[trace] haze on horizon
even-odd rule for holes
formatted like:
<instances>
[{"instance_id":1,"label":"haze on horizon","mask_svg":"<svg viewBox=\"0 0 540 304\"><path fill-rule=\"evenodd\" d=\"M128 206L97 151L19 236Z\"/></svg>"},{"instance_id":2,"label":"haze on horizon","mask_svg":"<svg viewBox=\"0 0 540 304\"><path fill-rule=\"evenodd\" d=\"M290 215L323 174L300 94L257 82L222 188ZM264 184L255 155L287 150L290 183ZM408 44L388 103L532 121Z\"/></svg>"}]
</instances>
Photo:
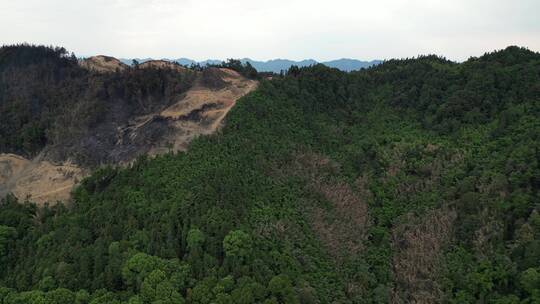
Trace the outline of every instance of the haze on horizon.
<instances>
[{"instance_id":1,"label":"haze on horizon","mask_svg":"<svg viewBox=\"0 0 540 304\"><path fill-rule=\"evenodd\" d=\"M371 1L345 0L330 1L312 0L280 0L270 1L234 0L229 1L195 0L96 0L92 1L72 0L26 0L22 1L0 0L0 44L30 43L63 46L81 56L104 54L124 58L174 58L185 57L198 60L248 57L257 60L280 58L299 60L311 58L320 61L344 58L367 60L411 57L420 54L437 54L459 61L510 45L524 46L536 51L540 51L540 0L456 0L452 1L430 0L385 0Z\"/></svg>"}]
</instances>

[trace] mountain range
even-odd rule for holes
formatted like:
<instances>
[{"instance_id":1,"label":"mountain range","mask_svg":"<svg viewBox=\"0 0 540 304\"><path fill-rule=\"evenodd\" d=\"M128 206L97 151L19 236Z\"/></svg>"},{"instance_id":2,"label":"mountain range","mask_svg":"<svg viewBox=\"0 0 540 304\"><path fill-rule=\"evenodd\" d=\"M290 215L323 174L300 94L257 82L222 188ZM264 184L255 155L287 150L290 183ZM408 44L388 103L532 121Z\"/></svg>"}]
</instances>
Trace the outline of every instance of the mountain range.
<instances>
[{"instance_id":1,"label":"mountain range","mask_svg":"<svg viewBox=\"0 0 540 304\"><path fill-rule=\"evenodd\" d=\"M312 59L297 61L285 59L274 59L266 61L260 61L244 58L239 60L243 63L249 62L258 72L272 72L277 73L288 70L292 66L304 67L314 65L318 63L321 63L329 67L336 68L343 71L351 71L358 70L382 63L381 60L364 61L353 59L344 58L335 60L319 62ZM204 66L217 64L221 64L223 60L215 60L211 59L202 61L198 61L187 58L170 59L164 58L163 60L174 62L187 66L191 66L192 64ZM152 60L152 58L136 58L134 59L141 63ZM119 59L124 63L129 65L132 64L133 59Z\"/></svg>"}]
</instances>

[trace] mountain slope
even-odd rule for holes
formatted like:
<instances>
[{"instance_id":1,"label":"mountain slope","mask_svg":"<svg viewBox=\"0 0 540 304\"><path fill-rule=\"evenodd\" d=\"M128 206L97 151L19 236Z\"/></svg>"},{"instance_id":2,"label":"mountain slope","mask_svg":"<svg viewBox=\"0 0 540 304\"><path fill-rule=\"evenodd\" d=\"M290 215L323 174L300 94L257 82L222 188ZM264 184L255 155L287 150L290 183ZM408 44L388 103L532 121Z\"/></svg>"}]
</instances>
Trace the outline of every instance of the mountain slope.
<instances>
[{"instance_id":1,"label":"mountain slope","mask_svg":"<svg viewBox=\"0 0 540 304\"><path fill-rule=\"evenodd\" d=\"M64 298L97 303L532 303L539 300L540 246L540 54L520 48L511 47L457 64L435 56L390 61L360 72L344 73L321 65L291 70L287 75L261 82L257 90L241 99L227 116L225 126L219 133L194 139L188 152L166 154L153 159L141 158L126 168L103 168L84 180L75 192L73 206L37 209L7 196L0 211L1 250L0 277L0 299L12 303Z\"/></svg>"},{"instance_id":2,"label":"mountain slope","mask_svg":"<svg viewBox=\"0 0 540 304\"><path fill-rule=\"evenodd\" d=\"M53 203L58 199L67 200L73 185L77 183L88 170L104 164L123 164L131 162L141 155L161 153L186 149L188 143L194 138L202 134L211 134L219 128L225 115L238 99L256 88L257 81L248 79L233 70L212 68L196 71L165 61L148 61L136 67L130 67L111 57L97 56L78 61L67 56L64 49L55 50L29 46L16 46L0 48L0 87L6 88L0 95L0 119L4 122L0 128L0 153L15 153L19 155L14 158L9 154L0 154L4 162L0 172L8 182L0 186L0 196L11 191L24 200L28 194L33 201L41 203L48 201ZM20 161L30 164L23 174L15 174L16 169L14 164ZM170 115L172 109L183 109L182 115ZM65 171L66 163L70 169L68 174L58 174ZM31 59L24 59L25 53L32 53Z\"/></svg>"},{"instance_id":3,"label":"mountain slope","mask_svg":"<svg viewBox=\"0 0 540 304\"><path fill-rule=\"evenodd\" d=\"M99 55L80 60L79 61L79 65L87 69L92 70L98 72L111 72L127 70L128 66L119 60L113 57L101 55Z\"/></svg>"}]
</instances>

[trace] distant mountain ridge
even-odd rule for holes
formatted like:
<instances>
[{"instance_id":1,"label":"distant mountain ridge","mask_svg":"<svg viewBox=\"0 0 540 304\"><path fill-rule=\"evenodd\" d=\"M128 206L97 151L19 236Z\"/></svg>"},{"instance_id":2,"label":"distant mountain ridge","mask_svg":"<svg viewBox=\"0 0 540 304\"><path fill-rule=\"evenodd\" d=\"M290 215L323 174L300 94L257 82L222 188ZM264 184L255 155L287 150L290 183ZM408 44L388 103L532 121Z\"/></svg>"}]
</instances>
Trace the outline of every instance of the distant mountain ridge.
<instances>
[{"instance_id":1,"label":"distant mountain ridge","mask_svg":"<svg viewBox=\"0 0 540 304\"><path fill-rule=\"evenodd\" d=\"M284 71L288 70L291 66L295 65L301 67L313 65L319 63L326 65L326 66L339 69L343 71L351 71L358 70L382 63L382 60L363 61L355 59L344 58L335 60L321 62L311 59L296 61L285 59L274 59L266 61L258 61L247 58L239 59L244 63L249 62L258 72L271 72L278 73L283 70ZM164 58L163 60L180 63L178 64L189 66L193 64L197 64L204 66L211 64L219 64L223 62L222 60L212 60L212 59L201 61L197 61L186 58L170 59ZM142 63L154 59L150 58L143 58L145 59L134 58L140 63ZM126 64L131 65L133 59L119 59Z\"/></svg>"}]
</instances>

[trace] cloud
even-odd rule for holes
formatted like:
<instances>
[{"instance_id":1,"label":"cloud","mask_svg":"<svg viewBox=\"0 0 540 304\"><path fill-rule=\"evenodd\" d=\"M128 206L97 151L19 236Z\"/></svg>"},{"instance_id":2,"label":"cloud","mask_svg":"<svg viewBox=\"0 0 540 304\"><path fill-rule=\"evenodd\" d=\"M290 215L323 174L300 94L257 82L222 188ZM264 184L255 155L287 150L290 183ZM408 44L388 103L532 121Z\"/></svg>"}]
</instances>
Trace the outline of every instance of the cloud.
<instances>
[{"instance_id":1,"label":"cloud","mask_svg":"<svg viewBox=\"0 0 540 304\"><path fill-rule=\"evenodd\" d=\"M323 60L347 57L364 59L412 57L419 54L436 53L455 60L461 60L512 44L526 46L534 50L540 50L540 19L536 16L540 8L540 1L534 0L445 0L381 0L375 1L343 0L326 1L314 0L280 0L268 1L234 0L225 1L213 0L28 0L22 1L0 0L0 44L24 42L61 45L81 55L107 54L119 57L190 57L195 59L241 57L251 57L257 59L284 58L298 59L311 58Z\"/></svg>"}]
</instances>

